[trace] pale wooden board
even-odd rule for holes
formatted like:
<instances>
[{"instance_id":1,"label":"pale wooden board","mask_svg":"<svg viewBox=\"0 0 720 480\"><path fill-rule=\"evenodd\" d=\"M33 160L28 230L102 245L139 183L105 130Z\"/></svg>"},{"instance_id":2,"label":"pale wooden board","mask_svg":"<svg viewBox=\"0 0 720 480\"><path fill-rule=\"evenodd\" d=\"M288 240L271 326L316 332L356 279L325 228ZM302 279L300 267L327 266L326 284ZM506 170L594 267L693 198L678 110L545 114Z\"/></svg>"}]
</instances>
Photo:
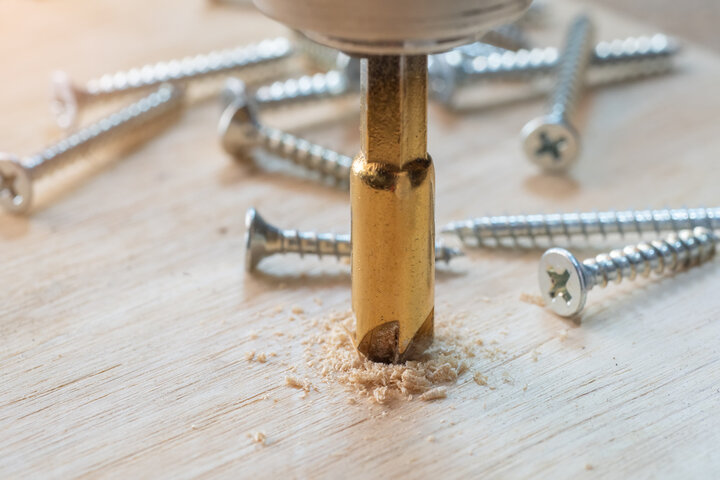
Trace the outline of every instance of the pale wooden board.
<instances>
[{"instance_id":1,"label":"pale wooden board","mask_svg":"<svg viewBox=\"0 0 720 480\"><path fill-rule=\"evenodd\" d=\"M561 320L542 308L518 300L522 293L535 293L537 253L474 251L437 275L437 320L468 311L474 337L497 339L508 354L497 360L475 359L472 368L487 373L495 390L477 386L467 374L448 390L448 399L430 403L414 401L390 408L348 403L352 395L339 386L321 384L306 399L283 383L289 365L302 363L308 321L349 307L349 273L343 264L286 258L267 261L256 278L243 273L243 213L254 204L274 222L291 227L347 232L350 218L346 193L283 173L239 168L222 154L215 135L218 107L208 104L189 111L177 128L92 178L27 219L0 215L0 432L0 474L3 478L256 476L325 477L507 477L708 478L720 471L720 430L719 273L713 264L669 279L646 281L593 293L582 325ZM541 99L459 116L431 108L430 149L437 163L437 223L477 214L676 205L716 205L720 136L718 132L720 57L689 46L682 59L683 73L594 92L586 105L585 156L569 179L543 177L521 157L517 132L543 108ZM284 31L256 14L167 0L160 2L5 2L1 3L3 79L0 139L4 149L27 154L57 134L48 113L46 95L49 72L59 66L81 79L142 63L250 41ZM335 126L302 128L302 120L276 119L349 154L357 149L357 124L352 110ZM601 38L654 31L598 11ZM251 350L278 353L266 364L247 363L244 355ZM254 445L246 434L260 430L268 436L268 446ZM294 304L307 310L304 322L287 320ZM283 305L283 313L260 315ZM561 7L560 27L570 9Z\"/></svg>"}]
</instances>

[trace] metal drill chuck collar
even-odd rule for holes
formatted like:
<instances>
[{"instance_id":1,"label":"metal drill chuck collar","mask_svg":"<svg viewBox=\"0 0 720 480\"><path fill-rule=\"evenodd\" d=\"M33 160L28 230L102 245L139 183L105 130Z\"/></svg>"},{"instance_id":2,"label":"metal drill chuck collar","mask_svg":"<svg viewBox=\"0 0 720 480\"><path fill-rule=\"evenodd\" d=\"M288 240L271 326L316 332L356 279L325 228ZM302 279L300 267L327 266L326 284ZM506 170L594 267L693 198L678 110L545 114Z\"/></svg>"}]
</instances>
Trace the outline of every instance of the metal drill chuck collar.
<instances>
[{"instance_id":1,"label":"metal drill chuck collar","mask_svg":"<svg viewBox=\"0 0 720 480\"><path fill-rule=\"evenodd\" d=\"M343 51L361 54L405 54L434 53L474 41L482 33L495 26L507 23L518 17L529 7L531 0L366 0L362 1L352 0L254 0L255 5L267 15L303 33L317 42Z\"/></svg>"}]
</instances>

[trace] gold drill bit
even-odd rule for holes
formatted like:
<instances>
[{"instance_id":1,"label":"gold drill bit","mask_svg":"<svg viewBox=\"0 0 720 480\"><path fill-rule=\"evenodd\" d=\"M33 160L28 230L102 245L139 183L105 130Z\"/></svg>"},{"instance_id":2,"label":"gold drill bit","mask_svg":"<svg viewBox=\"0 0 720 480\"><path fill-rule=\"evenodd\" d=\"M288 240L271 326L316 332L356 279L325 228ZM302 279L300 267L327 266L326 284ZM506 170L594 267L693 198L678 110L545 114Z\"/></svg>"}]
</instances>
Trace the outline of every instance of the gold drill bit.
<instances>
[{"instance_id":1,"label":"gold drill bit","mask_svg":"<svg viewBox=\"0 0 720 480\"><path fill-rule=\"evenodd\" d=\"M370 360L385 362L403 362L422 352L432 342L434 314L434 170L426 148L427 126L427 55L474 41L480 33L520 15L528 6L531 0L253 0L260 10L323 44L361 57L362 139L361 152L353 161L350 181L352 225L352 300L356 326L356 347Z\"/></svg>"},{"instance_id":2,"label":"gold drill bit","mask_svg":"<svg viewBox=\"0 0 720 480\"><path fill-rule=\"evenodd\" d=\"M361 80L362 88L362 130L361 151L353 162L350 182L352 217L352 301L356 324L356 343L358 350L371 360L385 362L401 362L424 350L432 342L434 309L434 168L426 149L427 59L425 55L405 56L372 56L362 60Z\"/></svg>"}]
</instances>

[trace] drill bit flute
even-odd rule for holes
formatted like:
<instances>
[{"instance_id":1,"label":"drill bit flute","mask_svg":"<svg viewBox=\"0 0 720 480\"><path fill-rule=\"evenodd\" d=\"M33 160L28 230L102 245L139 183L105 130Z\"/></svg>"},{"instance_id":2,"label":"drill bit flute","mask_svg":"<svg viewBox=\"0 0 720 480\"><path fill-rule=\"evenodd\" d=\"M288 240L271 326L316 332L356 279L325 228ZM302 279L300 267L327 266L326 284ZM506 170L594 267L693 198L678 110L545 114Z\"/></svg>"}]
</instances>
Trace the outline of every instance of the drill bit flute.
<instances>
[{"instance_id":1,"label":"drill bit flute","mask_svg":"<svg viewBox=\"0 0 720 480\"><path fill-rule=\"evenodd\" d=\"M352 305L356 323L355 346L369 360L398 363L417 356L432 342L434 321L434 167L426 150L427 126L427 55L474 41L482 31L518 17L529 4L529 0L395 0L337 0L330 2L323 0L255 0L256 6L266 14L302 32L311 39L349 54L361 57L361 151L353 161L350 174L352 257Z\"/></svg>"}]
</instances>

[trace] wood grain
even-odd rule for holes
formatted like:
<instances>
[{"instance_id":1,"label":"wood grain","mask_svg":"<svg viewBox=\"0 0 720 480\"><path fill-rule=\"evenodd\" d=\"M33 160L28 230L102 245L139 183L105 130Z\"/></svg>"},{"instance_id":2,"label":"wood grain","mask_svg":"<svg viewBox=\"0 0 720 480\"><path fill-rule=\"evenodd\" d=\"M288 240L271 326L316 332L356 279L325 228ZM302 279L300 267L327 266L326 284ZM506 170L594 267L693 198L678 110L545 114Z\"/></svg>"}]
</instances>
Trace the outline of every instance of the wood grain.
<instances>
[{"instance_id":1,"label":"wood grain","mask_svg":"<svg viewBox=\"0 0 720 480\"><path fill-rule=\"evenodd\" d=\"M292 366L304 364L302 341L314 333L311 320L349 308L349 273L346 264L287 257L267 260L256 277L243 273L243 213L253 204L272 221L291 228L349 231L348 195L283 168L242 168L222 154L215 133L218 107L210 103L189 110L177 127L85 181L28 218L0 215L0 476L4 478L135 477L461 478L660 478L710 478L720 473L720 389L718 265L712 264L675 276L592 292L582 324L566 322L520 297L535 292L538 252L475 251L437 274L437 321L465 312L471 339L494 339L506 353L495 359L473 358L472 368L486 373L491 388L477 385L468 373L448 389L448 399L378 407L339 386L313 379L318 389L305 397L283 380ZM480 214L660 206L717 204L720 57L687 45L678 74L594 91L585 104L584 155L569 179L540 175L521 155L518 132L542 108L542 99L457 115L432 107L429 149L437 163L437 223ZM46 93L50 70L61 66L80 79L142 63L240 44L284 31L255 12L194 2L27 2L8 0L0 4L4 88L0 91L2 148L23 155L56 136L48 110ZM321 109L328 120L307 125L307 118L322 119L320 114L270 115L266 118L350 154L357 149L358 129L354 107ZM655 31L600 10L594 10L602 38ZM573 8L559 3L554 44ZM249 351L276 353L265 363L247 362ZM268 436L264 447L247 436L255 431ZM302 307L306 314L290 322L292 306Z\"/></svg>"}]
</instances>

